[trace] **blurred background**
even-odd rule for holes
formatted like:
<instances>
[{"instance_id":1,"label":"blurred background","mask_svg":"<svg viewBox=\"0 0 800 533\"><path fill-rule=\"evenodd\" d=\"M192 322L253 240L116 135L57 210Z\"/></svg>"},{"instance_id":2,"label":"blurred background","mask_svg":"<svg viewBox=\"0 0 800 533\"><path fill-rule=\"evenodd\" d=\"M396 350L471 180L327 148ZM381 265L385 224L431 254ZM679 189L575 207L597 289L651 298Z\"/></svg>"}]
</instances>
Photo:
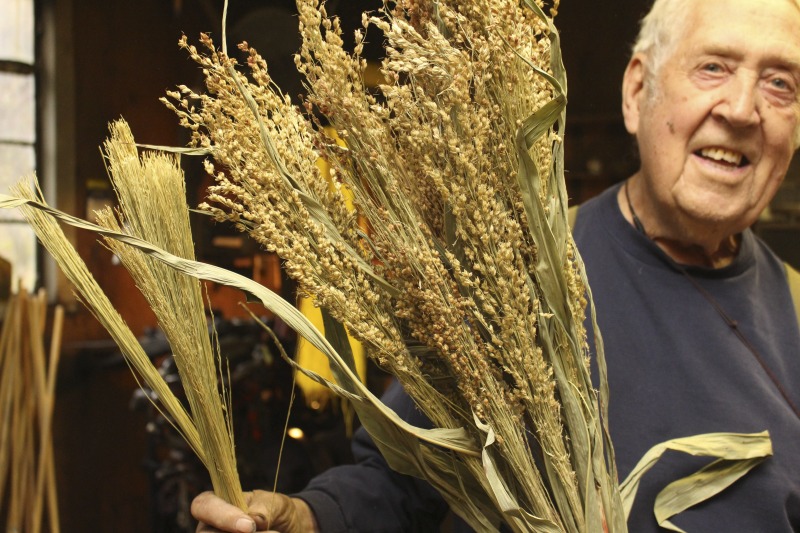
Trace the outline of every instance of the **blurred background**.
<instances>
[{"instance_id":1,"label":"blurred background","mask_svg":"<svg viewBox=\"0 0 800 533\"><path fill-rule=\"evenodd\" d=\"M179 83L198 88L202 80L197 67L176 44L183 33L195 41L200 32L210 32L219 46L223 6L222 0L0 0L0 193L27 173L37 172L49 203L82 219L110 202L113 196L98 147L108 135L108 122L125 117L139 143L182 146L189 140L174 115L157 100ZM0 257L13 266L13 274L4 273L5 298L10 286L45 287L51 304L60 303L67 311L53 422L53 435L62 531L166 532L195 530L187 514L190 497L209 486L201 467L153 407L100 325L79 303L55 267L37 247L34 236L14 211L0 211ZM621 120L619 85L639 20L651 0L620 0L601 10L593 0L563 0L556 22L562 34L563 53L569 79L566 145L567 184L572 202L581 202L629 176L636 168L636 152ZM244 486L271 488L291 391L291 371L239 304L244 299L239 292L209 285L215 327L232 371L236 436ZM349 461L347 418L335 403L306 402L301 396L289 415L290 438L285 442L278 490L296 491L319 470ZM303 91L291 58L299 43L292 0L230 0L227 25L229 47L245 39L266 57L275 81L292 97ZM65 228L99 282L168 379L177 379L169 351L150 311L125 271L91 234ZM194 220L199 259L242 272L292 299L293 290L275 257L262 252L230 228ZM782 189L756 228L784 259L800 268L800 169L795 162ZM347 34L360 25L361 11L380 7L380 0L328 0L328 13L341 17ZM190 206L200 202L208 182L197 160L185 162ZM274 327L290 354L296 341L290 330L254 306L253 311ZM381 57L381 36L368 34L367 58L377 63ZM368 369L369 385L380 391L387 379L375 368Z\"/></svg>"}]
</instances>

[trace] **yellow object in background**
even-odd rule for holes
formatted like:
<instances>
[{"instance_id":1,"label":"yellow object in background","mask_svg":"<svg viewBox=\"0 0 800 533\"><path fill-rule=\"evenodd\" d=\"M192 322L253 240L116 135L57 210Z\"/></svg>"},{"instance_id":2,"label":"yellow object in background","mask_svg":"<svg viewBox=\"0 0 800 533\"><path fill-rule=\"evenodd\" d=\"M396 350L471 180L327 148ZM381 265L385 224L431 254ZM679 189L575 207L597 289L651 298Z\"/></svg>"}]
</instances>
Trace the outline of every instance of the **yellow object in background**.
<instances>
[{"instance_id":1,"label":"yellow object in background","mask_svg":"<svg viewBox=\"0 0 800 533\"><path fill-rule=\"evenodd\" d=\"M300 336L296 349L295 360L302 367L316 373L330 381L335 381L331 373L327 357ZM332 395L330 389L312 380L300 372L296 372L297 384L302 391L307 405L314 409L325 409L331 401ZM319 331L324 332L324 328L322 316L320 309L316 307L311 299L304 297L298 297L297 308L308 318ZM356 365L356 370L363 383L366 381L366 359L363 347L360 342L349 336L350 345ZM316 162L321 174L327 178L331 187L330 168L326 161L321 159ZM340 145L344 146L343 142L336 134L334 128L326 127L325 132L337 141ZM345 189L341 189L347 198L348 208L353 209L351 192ZM346 405L343 402L342 407L348 427L352 420Z\"/></svg>"},{"instance_id":2,"label":"yellow object in background","mask_svg":"<svg viewBox=\"0 0 800 533\"><path fill-rule=\"evenodd\" d=\"M300 336L297 346L295 360L302 367L318 374L331 381L335 381L331 373L327 357ZM328 388L312 380L302 373L296 372L297 384L303 392L307 405L315 409L323 409L327 407L333 395ZM301 297L298 301L298 308L320 331L324 332L324 328L321 310L315 306L310 298ZM362 344L353 338L349 337L357 372L362 381L366 381L366 360Z\"/></svg>"}]
</instances>

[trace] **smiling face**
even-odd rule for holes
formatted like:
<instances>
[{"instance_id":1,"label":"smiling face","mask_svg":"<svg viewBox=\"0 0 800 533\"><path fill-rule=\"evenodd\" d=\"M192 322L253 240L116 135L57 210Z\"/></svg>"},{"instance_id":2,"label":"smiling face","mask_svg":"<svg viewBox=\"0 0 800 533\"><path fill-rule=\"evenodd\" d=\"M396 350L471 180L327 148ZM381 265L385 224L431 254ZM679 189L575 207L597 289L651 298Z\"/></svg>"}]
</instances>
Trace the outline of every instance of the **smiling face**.
<instances>
[{"instance_id":1,"label":"smiling face","mask_svg":"<svg viewBox=\"0 0 800 533\"><path fill-rule=\"evenodd\" d=\"M667 238L682 239L706 246L708 240L720 240L735 234L752 224L774 195L785 174L794 151L800 115L800 9L793 0L705 0L694 2L679 39L657 72L649 73L647 52L633 56L623 81L623 112L628 130L637 136L642 166L635 179L637 206L648 215L644 225Z\"/></svg>"}]
</instances>

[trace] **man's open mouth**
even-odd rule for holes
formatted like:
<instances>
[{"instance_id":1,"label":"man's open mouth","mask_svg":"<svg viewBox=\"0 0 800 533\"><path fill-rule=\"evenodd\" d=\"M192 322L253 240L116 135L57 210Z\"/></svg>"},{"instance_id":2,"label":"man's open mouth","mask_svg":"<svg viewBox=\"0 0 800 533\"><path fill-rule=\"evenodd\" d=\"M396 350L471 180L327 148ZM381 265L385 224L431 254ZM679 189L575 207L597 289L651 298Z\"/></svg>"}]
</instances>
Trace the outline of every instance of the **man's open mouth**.
<instances>
[{"instance_id":1,"label":"man's open mouth","mask_svg":"<svg viewBox=\"0 0 800 533\"><path fill-rule=\"evenodd\" d=\"M721 148L715 147L711 147L709 148L705 148L695 151L695 155L722 165L738 168L749 164L749 160L742 153Z\"/></svg>"}]
</instances>

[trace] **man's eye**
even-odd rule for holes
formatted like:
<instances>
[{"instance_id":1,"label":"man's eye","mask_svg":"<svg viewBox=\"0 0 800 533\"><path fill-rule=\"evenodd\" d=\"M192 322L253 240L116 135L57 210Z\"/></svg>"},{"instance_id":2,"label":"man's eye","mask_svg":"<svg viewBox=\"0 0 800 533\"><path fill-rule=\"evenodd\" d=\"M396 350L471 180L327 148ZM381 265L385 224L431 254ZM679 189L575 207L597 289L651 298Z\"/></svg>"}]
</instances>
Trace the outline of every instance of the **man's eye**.
<instances>
[{"instance_id":1,"label":"man's eye","mask_svg":"<svg viewBox=\"0 0 800 533\"><path fill-rule=\"evenodd\" d=\"M764 86L769 95L776 99L775 102L790 104L796 101L798 88L795 79L791 76L777 74L766 78Z\"/></svg>"},{"instance_id":2,"label":"man's eye","mask_svg":"<svg viewBox=\"0 0 800 533\"><path fill-rule=\"evenodd\" d=\"M706 72L717 73L722 72L723 69L721 65L717 63L708 63L703 66L703 70L708 71Z\"/></svg>"},{"instance_id":3,"label":"man's eye","mask_svg":"<svg viewBox=\"0 0 800 533\"><path fill-rule=\"evenodd\" d=\"M771 85L775 88L781 90L790 90L791 86L787 80L780 78L773 78L771 81Z\"/></svg>"},{"instance_id":4,"label":"man's eye","mask_svg":"<svg viewBox=\"0 0 800 533\"><path fill-rule=\"evenodd\" d=\"M785 76L776 76L769 79L768 82L771 92L772 91L776 94L789 96L788 95L795 95L797 91L797 84L792 78L788 78Z\"/></svg>"}]
</instances>

